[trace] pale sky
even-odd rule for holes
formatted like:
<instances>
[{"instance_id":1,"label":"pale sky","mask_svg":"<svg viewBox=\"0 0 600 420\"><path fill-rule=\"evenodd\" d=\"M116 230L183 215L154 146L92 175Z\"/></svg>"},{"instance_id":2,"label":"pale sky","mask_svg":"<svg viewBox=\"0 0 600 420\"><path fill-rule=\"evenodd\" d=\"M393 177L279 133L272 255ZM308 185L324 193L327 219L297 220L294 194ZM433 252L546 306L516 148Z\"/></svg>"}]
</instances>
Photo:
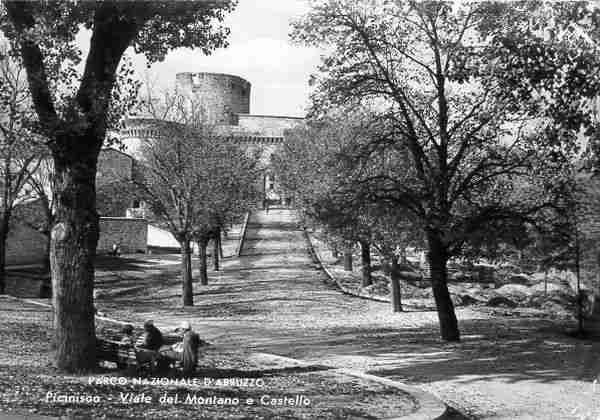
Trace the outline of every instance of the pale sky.
<instances>
[{"instance_id":1,"label":"pale sky","mask_svg":"<svg viewBox=\"0 0 600 420\"><path fill-rule=\"evenodd\" d=\"M315 49L294 45L289 40L290 20L308 10L304 0L240 0L236 10L227 17L226 24L231 30L228 48L215 51L211 56L204 56L201 52L188 49L180 49L170 52L164 62L153 65L150 70L161 86L173 86L176 72L214 72L232 74L242 77L251 83L251 114L296 116L304 116L309 94L308 81L310 74L314 72L319 62L320 52ZM137 56L134 61L139 72L146 72L145 59Z\"/></svg>"}]
</instances>

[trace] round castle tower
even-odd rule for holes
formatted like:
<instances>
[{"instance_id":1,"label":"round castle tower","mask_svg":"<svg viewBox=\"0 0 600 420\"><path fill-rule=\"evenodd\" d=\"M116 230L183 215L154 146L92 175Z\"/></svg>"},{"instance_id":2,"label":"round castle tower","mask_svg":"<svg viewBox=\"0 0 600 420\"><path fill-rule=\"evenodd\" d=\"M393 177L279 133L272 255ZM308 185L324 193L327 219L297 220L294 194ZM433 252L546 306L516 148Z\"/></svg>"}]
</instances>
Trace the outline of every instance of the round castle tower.
<instances>
[{"instance_id":1,"label":"round castle tower","mask_svg":"<svg viewBox=\"0 0 600 420\"><path fill-rule=\"evenodd\" d=\"M203 109L206 114L207 121L212 124L225 125L237 125L237 113L250 114L250 98L251 84L243 78L232 75L216 73L197 73L185 72L176 74L176 82L177 86L183 94L191 95Z\"/></svg>"}]
</instances>

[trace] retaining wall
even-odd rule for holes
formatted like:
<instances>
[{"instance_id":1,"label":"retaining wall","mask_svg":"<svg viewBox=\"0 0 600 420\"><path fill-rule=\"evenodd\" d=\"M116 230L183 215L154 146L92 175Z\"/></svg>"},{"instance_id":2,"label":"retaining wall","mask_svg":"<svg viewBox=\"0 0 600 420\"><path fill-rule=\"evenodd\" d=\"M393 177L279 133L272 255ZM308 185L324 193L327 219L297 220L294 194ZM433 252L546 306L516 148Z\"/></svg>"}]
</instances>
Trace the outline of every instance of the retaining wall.
<instances>
[{"instance_id":1,"label":"retaining wall","mask_svg":"<svg viewBox=\"0 0 600 420\"><path fill-rule=\"evenodd\" d=\"M114 217L102 217L100 220L100 235L97 248L97 253L111 252L113 244L121 241L121 253L147 252L148 224L147 219Z\"/></svg>"}]
</instances>

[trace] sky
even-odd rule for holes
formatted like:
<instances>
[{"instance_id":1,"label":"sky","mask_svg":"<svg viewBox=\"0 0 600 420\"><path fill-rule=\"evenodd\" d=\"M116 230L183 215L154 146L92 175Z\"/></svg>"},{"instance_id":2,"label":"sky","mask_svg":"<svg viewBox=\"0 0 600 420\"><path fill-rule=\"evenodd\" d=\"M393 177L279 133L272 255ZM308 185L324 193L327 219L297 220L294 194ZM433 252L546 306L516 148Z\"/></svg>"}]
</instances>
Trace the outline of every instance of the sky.
<instances>
[{"instance_id":1,"label":"sky","mask_svg":"<svg viewBox=\"0 0 600 420\"><path fill-rule=\"evenodd\" d=\"M309 94L308 78L316 70L321 52L316 49L292 44L289 38L290 20L301 15L308 10L305 0L239 0L238 6L227 18L225 23L231 30L228 48L215 51L211 56L204 56L202 52L189 49L180 49L170 52L164 62L155 64L149 70L152 78L161 86L173 86L176 72L215 72L237 75L251 82L251 98L250 113L263 115L304 116ZM145 58L136 56L134 60L137 70L143 74L146 70Z\"/></svg>"}]
</instances>

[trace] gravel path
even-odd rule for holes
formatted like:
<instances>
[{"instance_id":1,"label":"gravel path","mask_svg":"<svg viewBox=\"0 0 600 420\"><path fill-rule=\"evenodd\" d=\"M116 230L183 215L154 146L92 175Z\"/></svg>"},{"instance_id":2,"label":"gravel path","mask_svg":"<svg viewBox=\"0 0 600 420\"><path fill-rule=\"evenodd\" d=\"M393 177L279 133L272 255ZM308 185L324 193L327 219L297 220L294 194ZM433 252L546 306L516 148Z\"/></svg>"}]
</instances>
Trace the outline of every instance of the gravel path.
<instances>
[{"instance_id":1,"label":"gravel path","mask_svg":"<svg viewBox=\"0 0 600 420\"><path fill-rule=\"evenodd\" d=\"M429 310L392 314L388 304L350 297L340 293L314 265L307 251L307 245L291 210L271 209L268 214L255 212L249 222L247 237L241 257L223 260L223 271L210 273L210 286L196 286L195 307L188 309L178 308L180 288L176 265L161 267L162 273L151 276L135 276L135 285L129 292L110 294L101 308L113 316L140 322L150 317L161 327L175 326L184 318L188 318L207 340L225 347L244 348L320 363L357 369L422 387L474 418L513 419L600 419L600 386L592 382L600 373L600 343L579 342L562 334L565 326L546 319L493 317L469 308L457 310L463 341L459 344L446 344L438 339L437 314ZM115 285L108 281L100 284L108 294Z\"/></svg>"}]
</instances>

